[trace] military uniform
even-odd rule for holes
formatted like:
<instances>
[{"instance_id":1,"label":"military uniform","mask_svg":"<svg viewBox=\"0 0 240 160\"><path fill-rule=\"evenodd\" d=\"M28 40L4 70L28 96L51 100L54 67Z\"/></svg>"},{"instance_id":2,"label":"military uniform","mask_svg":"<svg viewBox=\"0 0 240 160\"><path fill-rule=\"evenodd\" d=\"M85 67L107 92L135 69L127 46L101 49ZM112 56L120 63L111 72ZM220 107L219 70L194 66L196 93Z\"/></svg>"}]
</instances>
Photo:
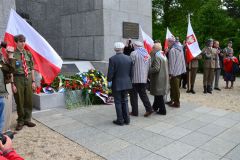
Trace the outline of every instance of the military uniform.
<instances>
[{"instance_id":1,"label":"military uniform","mask_svg":"<svg viewBox=\"0 0 240 160\"><path fill-rule=\"evenodd\" d=\"M216 61L217 50L215 48L209 47L205 47L202 51L203 63L203 67L204 71L203 75L203 79L204 93L212 93L212 85L214 77L214 71L216 64L215 65Z\"/></svg>"},{"instance_id":2,"label":"military uniform","mask_svg":"<svg viewBox=\"0 0 240 160\"><path fill-rule=\"evenodd\" d=\"M17 89L17 92L15 93L14 94L15 101L17 105L17 109L18 117L17 122L22 125L27 122L29 122L31 121L32 113L32 77L31 72L33 69L33 63L32 56L28 51L24 50L21 52L20 50L16 49L16 50L14 53L13 58L16 59L15 67L15 71L13 74L13 82L15 85ZM21 58L21 54L23 54L25 58L27 67L28 69L28 77L26 77L24 72L22 59Z\"/></svg>"},{"instance_id":3,"label":"military uniform","mask_svg":"<svg viewBox=\"0 0 240 160\"><path fill-rule=\"evenodd\" d=\"M188 87L187 93L191 93L190 92L194 94L195 94L194 87L196 76L199 65L199 59L200 59L203 57L200 55L198 56L191 61L188 65L187 79Z\"/></svg>"}]
</instances>

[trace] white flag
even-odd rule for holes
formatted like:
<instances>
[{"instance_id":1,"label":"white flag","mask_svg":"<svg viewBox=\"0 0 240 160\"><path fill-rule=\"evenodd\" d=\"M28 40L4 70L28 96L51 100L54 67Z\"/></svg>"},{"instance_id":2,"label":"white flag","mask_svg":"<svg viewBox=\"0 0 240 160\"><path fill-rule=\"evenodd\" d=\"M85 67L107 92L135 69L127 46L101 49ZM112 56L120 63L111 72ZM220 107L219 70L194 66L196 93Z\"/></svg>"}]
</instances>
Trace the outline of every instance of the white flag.
<instances>
[{"instance_id":1,"label":"white flag","mask_svg":"<svg viewBox=\"0 0 240 160\"><path fill-rule=\"evenodd\" d=\"M201 52L197 39L193 31L190 20L190 16L189 15L188 22L188 28L186 42L186 56L187 62L189 62L194 58L198 56Z\"/></svg>"},{"instance_id":2,"label":"white flag","mask_svg":"<svg viewBox=\"0 0 240 160\"><path fill-rule=\"evenodd\" d=\"M152 50L152 48L154 44L154 42L151 37L146 34L142 29L140 25L140 29L142 36L144 44L144 48L148 51L149 54Z\"/></svg>"}]
</instances>

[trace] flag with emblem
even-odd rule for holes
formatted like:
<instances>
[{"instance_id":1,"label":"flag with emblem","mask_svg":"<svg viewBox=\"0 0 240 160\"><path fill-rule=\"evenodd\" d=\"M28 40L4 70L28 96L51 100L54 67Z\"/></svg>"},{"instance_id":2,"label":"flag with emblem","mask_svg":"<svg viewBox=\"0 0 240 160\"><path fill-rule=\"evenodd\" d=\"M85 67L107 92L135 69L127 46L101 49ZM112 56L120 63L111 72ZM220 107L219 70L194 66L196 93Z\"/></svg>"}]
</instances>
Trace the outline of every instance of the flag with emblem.
<instances>
[{"instance_id":1,"label":"flag with emblem","mask_svg":"<svg viewBox=\"0 0 240 160\"><path fill-rule=\"evenodd\" d=\"M189 17L188 20L188 28L186 42L186 58L187 62L189 62L194 58L198 56L201 52L197 39L193 31L190 20L190 16L187 17Z\"/></svg>"}]
</instances>

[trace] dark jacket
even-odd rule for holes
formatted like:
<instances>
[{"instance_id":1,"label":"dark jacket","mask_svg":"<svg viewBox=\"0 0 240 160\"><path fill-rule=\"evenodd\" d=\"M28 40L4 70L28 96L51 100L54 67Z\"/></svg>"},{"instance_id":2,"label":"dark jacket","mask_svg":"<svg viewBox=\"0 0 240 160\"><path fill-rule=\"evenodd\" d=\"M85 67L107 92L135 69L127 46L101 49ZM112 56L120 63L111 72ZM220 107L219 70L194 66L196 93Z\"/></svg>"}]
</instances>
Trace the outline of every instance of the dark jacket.
<instances>
[{"instance_id":1,"label":"dark jacket","mask_svg":"<svg viewBox=\"0 0 240 160\"><path fill-rule=\"evenodd\" d=\"M4 96L8 95L8 93L6 89L6 85L4 84L10 83L11 79L11 73L13 73L15 68L14 65L15 67L15 62L17 62L13 59L9 59L9 61L10 62L6 63L1 60L0 61L0 96Z\"/></svg>"},{"instance_id":2,"label":"dark jacket","mask_svg":"<svg viewBox=\"0 0 240 160\"><path fill-rule=\"evenodd\" d=\"M107 77L108 82L112 82L112 91L118 91L127 90L132 88L132 79L133 73L132 69L133 65L132 61L130 57L125 55L122 53L117 53L116 55L112 56L109 60L108 74Z\"/></svg>"}]
</instances>

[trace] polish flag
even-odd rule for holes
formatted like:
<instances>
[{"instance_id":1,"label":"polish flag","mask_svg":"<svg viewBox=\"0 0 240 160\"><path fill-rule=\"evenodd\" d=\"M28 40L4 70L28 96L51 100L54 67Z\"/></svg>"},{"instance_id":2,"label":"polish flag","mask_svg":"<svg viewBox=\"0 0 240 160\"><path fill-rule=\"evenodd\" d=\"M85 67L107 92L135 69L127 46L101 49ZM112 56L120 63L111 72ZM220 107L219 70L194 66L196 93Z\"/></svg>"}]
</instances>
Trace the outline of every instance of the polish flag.
<instances>
[{"instance_id":1,"label":"polish flag","mask_svg":"<svg viewBox=\"0 0 240 160\"><path fill-rule=\"evenodd\" d=\"M45 82L49 84L50 83L51 83L58 74L60 72L62 65L63 62L59 55L56 52L45 39L22 18L14 11L16 10L11 9L10 16L8 22L7 28L5 34L4 40L9 44L7 45L16 48L16 45L14 41L14 36L19 34L23 34L26 38L26 44L25 49L31 52L32 55L34 60L34 69L38 71L43 77Z\"/></svg>"},{"instance_id":2,"label":"polish flag","mask_svg":"<svg viewBox=\"0 0 240 160\"><path fill-rule=\"evenodd\" d=\"M154 42L151 37L146 34L142 29L140 26L140 28L141 32L144 44L144 48L148 51L149 55L152 50L152 48L154 44Z\"/></svg>"},{"instance_id":3,"label":"polish flag","mask_svg":"<svg viewBox=\"0 0 240 160\"><path fill-rule=\"evenodd\" d=\"M164 51L168 49L168 38L175 38L173 34L172 34L168 28L167 26L166 40L165 38L164 49Z\"/></svg>"},{"instance_id":4,"label":"polish flag","mask_svg":"<svg viewBox=\"0 0 240 160\"><path fill-rule=\"evenodd\" d=\"M186 59L188 64L193 58L194 58L198 56L201 52L197 39L193 31L190 20L190 16L189 15L188 22L188 28L186 42Z\"/></svg>"}]
</instances>

